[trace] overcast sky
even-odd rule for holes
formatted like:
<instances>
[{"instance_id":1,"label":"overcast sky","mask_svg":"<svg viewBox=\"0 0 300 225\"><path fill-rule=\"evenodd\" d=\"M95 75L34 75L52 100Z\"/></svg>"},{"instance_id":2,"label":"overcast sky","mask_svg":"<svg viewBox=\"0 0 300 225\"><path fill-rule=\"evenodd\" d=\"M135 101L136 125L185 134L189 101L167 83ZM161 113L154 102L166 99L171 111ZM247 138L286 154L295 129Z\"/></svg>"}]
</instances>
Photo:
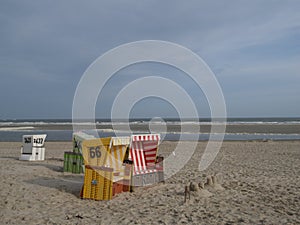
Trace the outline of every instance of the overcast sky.
<instances>
[{"instance_id":1,"label":"overcast sky","mask_svg":"<svg viewBox=\"0 0 300 225\"><path fill-rule=\"evenodd\" d=\"M296 117L300 115L300 1L243 0L215 1L77 1L30 1L0 0L0 97L0 119L53 118L71 118L73 97L78 83L85 70L96 59L107 51L119 45L138 40L163 40L177 43L190 49L201 57L208 65L217 77L225 98L229 117ZM116 74L107 84L99 97L96 110L96 117L110 117L111 106L117 93L127 84L135 79L151 75L167 77L186 89L197 107L200 117L210 116L209 107L201 90L182 72L168 66L149 63L127 67ZM165 101L153 98L141 100L132 110L132 117L176 116L177 112L173 106Z\"/></svg>"}]
</instances>

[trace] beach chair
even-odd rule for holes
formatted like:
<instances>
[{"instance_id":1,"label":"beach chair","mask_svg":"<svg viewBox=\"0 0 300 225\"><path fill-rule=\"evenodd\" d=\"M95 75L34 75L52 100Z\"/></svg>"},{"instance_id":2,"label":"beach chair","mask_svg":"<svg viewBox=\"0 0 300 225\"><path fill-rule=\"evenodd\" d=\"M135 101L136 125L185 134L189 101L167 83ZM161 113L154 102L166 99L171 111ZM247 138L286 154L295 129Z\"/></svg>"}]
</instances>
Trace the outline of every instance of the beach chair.
<instances>
[{"instance_id":1,"label":"beach chair","mask_svg":"<svg viewBox=\"0 0 300 225\"><path fill-rule=\"evenodd\" d=\"M21 160L34 161L41 161L45 159L45 145L44 147L46 136L48 135L44 134L39 134L41 135L23 135L22 140L21 155L19 159Z\"/></svg>"},{"instance_id":2,"label":"beach chair","mask_svg":"<svg viewBox=\"0 0 300 225\"><path fill-rule=\"evenodd\" d=\"M73 151L68 151L64 152L64 164L63 171L67 173L74 173L78 174L80 173L84 173L84 163L82 153L82 142L85 140L89 140L96 139L97 137L85 133L81 131L73 133Z\"/></svg>"},{"instance_id":3,"label":"beach chair","mask_svg":"<svg viewBox=\"0 0 300 225\"><path fill-rule=\"evenodd\" d=\"M157 155L158 147L160 139L160 134L143 134L139 135L132 135L131 137L129 149L129 159L133 161L133 186L144 186L153 184L163 180L161 174L163 171L162 162L157 163Z\"/></svg>"},{"instance_id":4,"label":"beach chair","mask_svg":"<svg viewBox=\"0 0 300 225\"><path fill-rule=\"evenodd\" d=\"M83 157L85 166L84 179L84 183L80 195L83 199L106 200L110 200L113 195L113 168L106 165L107 158L109 154L111 138L109 137L107 138L102 138L87 140L83 140L81 144Z\"/></svg>"}]
</instances>

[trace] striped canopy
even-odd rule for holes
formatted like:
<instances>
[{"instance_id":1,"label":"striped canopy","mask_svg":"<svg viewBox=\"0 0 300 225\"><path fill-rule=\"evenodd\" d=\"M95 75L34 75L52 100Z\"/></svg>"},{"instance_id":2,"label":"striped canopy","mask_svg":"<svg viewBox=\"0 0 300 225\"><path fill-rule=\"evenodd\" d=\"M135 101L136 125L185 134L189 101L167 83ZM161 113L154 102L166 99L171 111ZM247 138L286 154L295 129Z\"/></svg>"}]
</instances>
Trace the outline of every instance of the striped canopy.
<instances>
[{"instance_id":1,"label":"striped canopy","mask_svg":"<svg viewBox=\"0 0 300 225\"><path fill-rule=\"evenodd\" d=\"M130 144L129 159L133 161L134 167L133 174L142 174L147 173L156 172L155 165L158 147L158 146L160 139L160 135L158 134L144 134L142 135L132 135L131 138Z\"/></svg>"},{"instance_id":2,"label":"striped canopy","mask_svg":"<svg viewBox=\"0 0 300 225\"><path fill-rule=\"evenodd\" d=\"M122 170L122 166L126 151L129 144L129 137L113 137L111 138L109 154L106 162L107 162L106 166L113 168L115 172L119 172Z\"/></svg>"}]
</instances>

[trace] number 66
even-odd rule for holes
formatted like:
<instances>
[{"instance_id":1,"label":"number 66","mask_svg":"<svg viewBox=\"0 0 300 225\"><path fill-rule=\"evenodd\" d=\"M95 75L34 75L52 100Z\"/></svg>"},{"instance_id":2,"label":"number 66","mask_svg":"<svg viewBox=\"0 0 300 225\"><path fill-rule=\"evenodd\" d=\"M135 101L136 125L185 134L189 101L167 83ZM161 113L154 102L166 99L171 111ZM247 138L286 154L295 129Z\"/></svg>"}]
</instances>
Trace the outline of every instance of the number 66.
<instances>
[{"instance_id":1,"label":"number 66","mask_svg":"<svg viewBox=\"0 0 300 225\"><path fill-rule=\"evenodd\" d=\"M98 146L96 147L90 147L89 150L90 154L90 158L96 158L94 157L100 158L101 156L100 147Z\"/></svg>"}]
</instances>

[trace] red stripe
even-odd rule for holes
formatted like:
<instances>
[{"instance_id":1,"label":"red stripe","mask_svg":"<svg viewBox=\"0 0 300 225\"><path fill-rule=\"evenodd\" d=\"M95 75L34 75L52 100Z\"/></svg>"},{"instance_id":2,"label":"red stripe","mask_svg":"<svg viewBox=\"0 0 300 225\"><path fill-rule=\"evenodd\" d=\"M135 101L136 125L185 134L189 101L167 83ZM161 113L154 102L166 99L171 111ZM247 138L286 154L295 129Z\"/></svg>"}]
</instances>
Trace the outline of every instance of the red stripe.
<instances>
[{"instance_id":1,"label":"red stripe","mask_svg":"<svg viewBox=\"0 0 300 225\"><path fill-rule=\"evenodd\" d=\"M156 155L156 151L148 151L144 152L145 154L145 156L155 156Z\"/></svg>"},{"instance_id":2,"label":"red stripe","mask_svg":"<svg viewBox=\"0 0 300 225\"><path fill-rule=\"evenodd\" d=\"M146 169L146 160L144 154L144 153L141 148L143 148L142 147L138 145L142 143L138 142L137 142L133 144L134 150L132 152L132 158L134 162L134 171L139 172L137 171L141 171L145 169Z\"/></svg>"},{"instance_id":3,"label":"red stripe","mask_svg":"<svg viewBox=\"0 0 300 225\"><path fill-rule=\"evenodd\" d=\"M136 151L135 152L137 160L137 166L138 164L137 170L140 171L142 166L142 160L140 154L141 150L140 152L140 146L139 148L138 142L134 143L136 144Z\"/></svg>"},{"instance_id":4,"label":"red stripe","mask_svg":"<svg viewBox=\"0 0 300 225\"><path fill-rule=\"evenodd\" d=\"M144 148L144 152L148 152L147 153L151 152L156 153L157 151L156 147L155 149L149 149L145 150Z\"/></svg>"},{"instance_id":5,"label":"red stripe","mask_svg":"<svg viewBox=\"0 0 300 225\"><path fill-rule=\"evenodd\" d=\"M143 150L148 151L156 151L157 150L157 146L153 145L144 145L143 148Z\"/></svg>"},{"instance_id":6,"label":"red stripe","mask_svg":"<svg viewBox=\"0 0 300 225\"><path fill-rule=\"evenodd\" d=\"M140 153L142 152L140 151L136 151L138 160L138 168L136 168L140 171L142 171L142 165L143 167L142 163L143 165L142 158L142 157Z\"/></svg>"},{"instance_id":7,"label":"red stripe","mask_svg":"<svg viewBox=\"0 0 300 225\"><path fill-rule=\"evenodd\" d=\"M151 134L149 135L132 135L132 141L159 141L160 139L160 135L158 134Z\"/></svg>"},{"instance_id":8,"label":"red stripe","mask_svg":"<svg viewBox=\"0 0 300 225\"><path fill-rule=\"evenodd\" d=\"M150 145L154 145L156 148L156 146L158 143L158 141L146 141L142 143L145 143L143 144L147 146Z\"/></svg>"}]
</instances>

